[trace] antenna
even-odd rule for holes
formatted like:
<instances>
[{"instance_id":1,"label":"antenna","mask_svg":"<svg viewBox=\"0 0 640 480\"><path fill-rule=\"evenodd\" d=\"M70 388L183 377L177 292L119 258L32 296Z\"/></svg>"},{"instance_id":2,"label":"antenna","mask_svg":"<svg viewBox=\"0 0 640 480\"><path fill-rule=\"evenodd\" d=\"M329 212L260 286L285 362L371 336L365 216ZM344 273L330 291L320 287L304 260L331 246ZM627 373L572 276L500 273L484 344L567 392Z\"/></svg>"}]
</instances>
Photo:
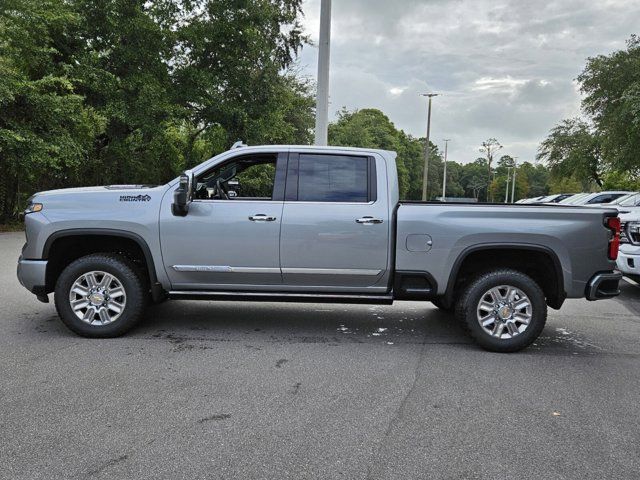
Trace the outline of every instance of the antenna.
<instances>
[{"instance_id":1,"label":"antenna","mask_svg":"<svg viewBox=\"0 0 640 480\"><path fill-rule=\"evenodd\" d=\"M242 140L238 140L232 145L231 149L233 149L247 147L248 145L244 143L243 142Z\"/></svg>"}]
</instances>

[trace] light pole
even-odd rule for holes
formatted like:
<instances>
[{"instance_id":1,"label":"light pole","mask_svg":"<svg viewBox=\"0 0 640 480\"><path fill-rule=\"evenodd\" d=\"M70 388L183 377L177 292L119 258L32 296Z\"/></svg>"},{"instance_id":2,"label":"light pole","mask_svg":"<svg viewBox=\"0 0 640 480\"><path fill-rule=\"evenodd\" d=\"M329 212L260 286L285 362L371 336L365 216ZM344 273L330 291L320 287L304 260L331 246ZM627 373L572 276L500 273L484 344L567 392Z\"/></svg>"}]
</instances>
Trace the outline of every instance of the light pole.
<instances>
[{"instance_id":1,"label":"light pole","mask_svg":"<svg viewBox=\"0 0 640 480\"><path fill-rule=\"evenodd\" d=\"M428 169L430 146L429 142L430 134L431 112L432 98L439 95L435 93L426 93L420 95L428 97L428 108L427 131L426 139L425 158L425 163L423 171L423 180L422 197L422 201L427 201L427 191Z\"/></svg>"},{"instance_id":2,"label":"light pole","mask_svg":"<svg viewBox=\"0 0 640 480\"><path fill-rule=\"evenodd\" d=\"M514 197L515 190L516 178L517 162L517 158L519 157L514 157L513 173L512 182L512 186L511 203L515 203L515 195Z\"/></svg>"},{"instance_id":3,"label":"light pole","mask_svg":"<svg viewBox=\"0 0 640 480\"><path fill-rule=\"evenodd\" d=\"M331 18L331 0L321 0L320 30L319 41L318 66L316 108L315 144L322 146L327 145L328 141L328 114L329 80L330 44Z\"/></svg>"},{"instance_id":4,"label":"light pole","mask_svg":"<svg viewBox=\"0 0 640 480\"><path fill-rule=\"evenodd\" d=\"M443 201L446 201L446 193L447 171L447 157L448 143L451 139L442 139L445 143L444 163L443 180L443 191L442 195Z\"/></svg>"},{"instance_id":5,"label":"light pole","mask_svg":"<svg viewBox=\"0 0 640 480\"><path fill-rule=\"evenodd\" d=\"M508 203L509 195L510 175L510 171L511 167L507 167L507 178L506 185L505 198L504 203Z\"/></svg>"}]
</instances>

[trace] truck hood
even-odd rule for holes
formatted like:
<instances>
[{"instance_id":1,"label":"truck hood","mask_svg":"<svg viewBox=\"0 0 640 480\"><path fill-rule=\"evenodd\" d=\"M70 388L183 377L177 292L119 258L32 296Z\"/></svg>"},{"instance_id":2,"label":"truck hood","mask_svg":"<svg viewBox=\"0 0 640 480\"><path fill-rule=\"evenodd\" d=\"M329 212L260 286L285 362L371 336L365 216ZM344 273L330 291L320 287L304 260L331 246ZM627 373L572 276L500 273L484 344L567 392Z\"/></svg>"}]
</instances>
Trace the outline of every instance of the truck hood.
<instances>
[{"instance_id":1,"label":"truck hood","mask_svg":"<svg viewBox=\"0 0 640 480\"><path fill-rule=\"evenodd\" d=\"M120 191L125 192L128 194L134 194L131 192L142 193L159 188L159 186L149 185L109 185L105 186L96 186L84 187L68 188L45 191L39 192L34 195L34 197L47 197L55 195L67 195L71 194L73 195L85 193L116 192Z\"/></svg>"}]
</instances>

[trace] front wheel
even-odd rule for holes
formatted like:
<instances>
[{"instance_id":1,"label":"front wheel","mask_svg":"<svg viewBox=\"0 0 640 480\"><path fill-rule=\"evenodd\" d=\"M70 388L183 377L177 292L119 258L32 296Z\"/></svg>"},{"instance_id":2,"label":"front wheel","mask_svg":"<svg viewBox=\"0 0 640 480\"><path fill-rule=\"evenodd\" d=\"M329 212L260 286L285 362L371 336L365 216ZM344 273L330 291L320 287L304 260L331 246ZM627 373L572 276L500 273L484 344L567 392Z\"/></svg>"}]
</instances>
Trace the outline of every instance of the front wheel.
<instances>
[{"instance_id":1,"label":"front wheel","mask_svg":"<svg viewBox=\"0 0 640 480\"><path fill-rule=\"evenodd\" d=\"M494 352L514 352L525 348L535 341L542 331L546 322L547 308L544 293L535 281L523 273L507 268L483 274L470 283L464 290L456 307L456 315L460 321L465 323L470 334L481 347Z\"/></svg>"},{"instance_id":2,"label":"front wheel","mask_svg":"<svg viewBox=\"0 0 640 480\"><path fill-rule=\"evenodd\" d=\"M63 270L56 283L55 292L55 305L62 322L72 331L82 336L100 338L116 337L125 333L133 327L140 319L145 305L146 298L143 279L141 279L134 265L125 258L109 254L92 254L75 260Z\"/></svg>"}]
</instances>

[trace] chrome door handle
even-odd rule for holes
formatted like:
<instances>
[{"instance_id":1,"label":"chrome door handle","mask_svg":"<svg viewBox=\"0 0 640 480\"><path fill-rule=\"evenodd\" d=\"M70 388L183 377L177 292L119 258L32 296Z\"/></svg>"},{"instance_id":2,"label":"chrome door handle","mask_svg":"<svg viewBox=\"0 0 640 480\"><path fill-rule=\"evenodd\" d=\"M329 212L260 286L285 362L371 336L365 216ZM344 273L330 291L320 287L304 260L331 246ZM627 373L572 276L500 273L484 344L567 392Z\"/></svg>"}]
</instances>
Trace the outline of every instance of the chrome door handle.
<instances>
[{"instance_id":1,"label":"chrome door handle","mask_svg":"<svg viewBox=\"0 0 640 480\"><path fill-rule=\"evenodd\" d=\"M247 217L252 221L275 221L277 217L272 216L268 216L264 214L257 214Z\"/></svg>"},{"instance_id":2,"label":"chrome door handle","mask_svg":"<svg viewBox=\"0 0 640 480\"><path fill-rule=\"evenodd\" d=\"M366 217L359 218L355 220L356 222L357 223L370 225L371 224L378 224L383 223L383 220L381 219L374 218L370 216L364 216Z\"/></svg>"}]
</instances>

